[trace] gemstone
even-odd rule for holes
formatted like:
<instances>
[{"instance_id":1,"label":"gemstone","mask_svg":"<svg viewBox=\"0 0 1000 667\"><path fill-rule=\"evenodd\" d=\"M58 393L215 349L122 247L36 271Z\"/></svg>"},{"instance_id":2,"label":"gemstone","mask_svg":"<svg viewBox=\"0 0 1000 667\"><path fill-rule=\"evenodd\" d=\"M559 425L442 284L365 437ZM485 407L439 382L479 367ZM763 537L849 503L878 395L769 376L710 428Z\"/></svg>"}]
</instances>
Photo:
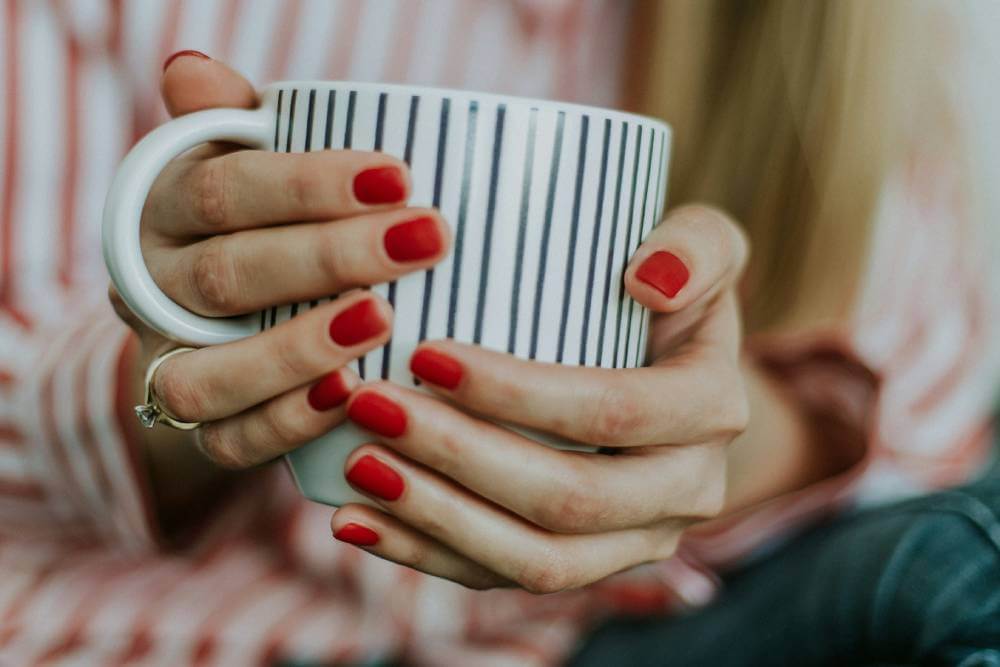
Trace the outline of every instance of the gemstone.
<instances>
[{"instance_id":1,"label":"gemstone","mask_svg":"<svg viewBox=\"0 0 1000 667\"><path fill-rule=\"evenodd\" d=\"M155 425L158 414L158 412L154 406L148 404L136 406L134 409L142 425L147 428L151 428Z\"/></svg>"}]
</instances>

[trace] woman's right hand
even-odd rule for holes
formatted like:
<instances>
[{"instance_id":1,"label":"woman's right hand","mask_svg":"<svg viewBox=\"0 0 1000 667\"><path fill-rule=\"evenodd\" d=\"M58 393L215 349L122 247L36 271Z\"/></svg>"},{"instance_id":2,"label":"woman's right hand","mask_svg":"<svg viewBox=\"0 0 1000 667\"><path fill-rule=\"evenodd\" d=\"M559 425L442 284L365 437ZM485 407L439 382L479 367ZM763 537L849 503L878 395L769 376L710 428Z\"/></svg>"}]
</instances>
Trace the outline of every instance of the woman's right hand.
<instances>
[{"instance_id":1,"label":"woman's right hand","mask_svg":"<svg viewBox=\"0 0 1000 667\"><path fill-rule=\"evenodd\" d=\"M410 182L405 163L382 153L339 150L289 154L243 149L229 145L208 145L179 157L164 170L151 189L141 220L141 241L146 264L159 287L179 305L204 316L228 316L347 293L264 332L239 341L175 355L158 367L152 387L165 411L177 419L204 423L195 433L202 452L218 466L233 469L250 467L275 458L330 430L345 417L339 407L358 380L344 365L388 341L393 317L389 304L372 292L351 289L384 282L432 265L445 255L451 236L436 210L406 208ZM192 54L169 60L162 79L163 100L173 117L212 107L254 107L258 102L251 83L221 63ZM153 357L177 346L142 324L111 290L116 310L138 335L142 346L134 371L142 375ZM158 438L177 439L177 432L158 426L147 433L154 447Z\"/></svg>"}]
</instances>

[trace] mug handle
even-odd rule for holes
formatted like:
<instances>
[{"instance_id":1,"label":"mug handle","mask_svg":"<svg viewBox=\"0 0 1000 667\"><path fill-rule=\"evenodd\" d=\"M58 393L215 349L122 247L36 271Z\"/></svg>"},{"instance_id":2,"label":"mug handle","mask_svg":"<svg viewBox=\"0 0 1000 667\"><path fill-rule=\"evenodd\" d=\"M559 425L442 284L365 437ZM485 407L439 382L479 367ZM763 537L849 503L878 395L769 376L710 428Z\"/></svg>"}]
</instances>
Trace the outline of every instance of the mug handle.
<instances>
[{"instance_id":1,"label":"mug handle","mask_svg":"<svg viewBox=\"0 0 1000 667\"><path fill-rule=\"evenodd\" d=\"M149 190L161 170L175 157L200 144L213 141L228 141L259 149L267 149L275 114L265 106L255 110L231 109L214 109L197 112L174 119L152 131L134 146L119 166L105 202L102 229L103 254L112 282L126 304L146 324L168 338L191 345L204 346L227 342L251 335L257 331L256 315L251 314L234 317L210 318L190 312L167 297L156 284L145 265L140 244L140 219Z\"/></svg>"}]
</instances>

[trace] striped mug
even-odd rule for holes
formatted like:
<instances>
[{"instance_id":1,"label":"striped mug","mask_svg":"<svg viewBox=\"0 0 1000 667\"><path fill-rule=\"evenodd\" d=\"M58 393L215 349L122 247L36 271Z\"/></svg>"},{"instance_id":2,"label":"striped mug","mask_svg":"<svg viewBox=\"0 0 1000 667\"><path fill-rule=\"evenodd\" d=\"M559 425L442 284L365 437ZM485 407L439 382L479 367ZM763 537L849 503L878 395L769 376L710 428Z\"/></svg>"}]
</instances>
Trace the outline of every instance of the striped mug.
<instances>
[{"instance_id":1,"label":"striped mug","mask_svg":"<svg viewBox=\"0 0 1000 667\"><path fill-rule=\"evenodd\" d=\"M376 83L300 81L275 83L264 89L258 110L213 109L169 121L139 142L122 162L108 196L103 221L103 251L112 281L128 306L148 325L177 342L200 346L228 342L270 328L319 302L292 304L238 317L208 318L186 311L160 291L144 264L139 241L139 222L144 200L159 171L174 157L205 141L231 141L262 150L292 152L350 148L388 152L411 165L412 205L437 207L453 228L454 244L447 258L431 269L371 288L392 302L396 315L391 341L351 365L363 379L382 378L413 387L407 361L420 340L448 337L540 361L624 369L642 365L647 338L648 312L625 292L622 276L631 254L662 216L671 135L668 125L650 118L602 108L474 92ZM343 463L353 449L371 438L347 423L286 456L297 485L307 498L332 505L368 501L346 484ZM544 434L530 433L532 438L560 448L574 446Z\"/></svg>"}]
</instances>

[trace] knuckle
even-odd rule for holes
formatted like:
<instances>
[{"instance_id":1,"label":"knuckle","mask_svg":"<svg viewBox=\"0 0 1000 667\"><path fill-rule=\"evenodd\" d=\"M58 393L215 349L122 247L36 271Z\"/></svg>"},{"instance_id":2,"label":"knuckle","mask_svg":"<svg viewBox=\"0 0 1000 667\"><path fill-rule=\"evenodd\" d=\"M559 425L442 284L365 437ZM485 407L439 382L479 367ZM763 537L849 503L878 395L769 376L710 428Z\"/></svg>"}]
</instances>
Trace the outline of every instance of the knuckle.
<instances>
[{"instance_id":1,"label":"knuckle","mask_svg":"<svg viewBox=\"0 0 1000 667\"><path fill-rule=\"evenodd\" d=\"M584 439L588 444L601 445L610 443L625 444L632 439L633 434L645 424L646 419L638 402L620 384L616 383L603 388L583 434Z\"/></svg>"},{"instance_id":2,"label":"knuckle","mask_svg":"<svg viewBox=\"0 0 1000 667\"><path fill-rule=\"evenodd\" d=\"M198 442L202 451L213 463L225 469L234 470L244 469L254 464L248 458L245 451L227 430L216 424L207 424L199 430Z\"/></svg>"},{"instance_id":3,"label":"knuckle","mask_svg":"<svg viewBox=\"0 0 1000 667\"><path fill-rule=\"evenodd\" d=\"M317 201L317 194L321 192L324 181L322 176L326 170L316 169L317 165L306 157L294 156L295 164L288 174L285 185L285 190L293 206L299 209L314 208Z\"/></svg>"},{"instance_id":4,"label":"knuckle","mask_svg":"<svg viewBox=\"0 0 1000 667\"><path fill-rule=\"evenodd\" d=\"M201 421L200 416L205 414L205 395L191 379L173 370L175 366L168 359L156 370L152 379L153 390L160 405L172 416L177 419L190 422Z\"/></svg>"},{"instance_id":5,"label":"knuckle","mask_svg":"<svg viewBox=\"0 0 1000 667\"><path fill-rule=\"evenodd\" d=\"M320 362L327 361L322 355L310 354L312 345L303 344L303 336L295 335L294 327L289 327L283 330L276 331L270 347L270 355L275 365L275 371L282 377L294 382L301 382L321 375L324 369Z\"/></svg>"},{"instance_id":6,"label":"knuckle","mask_svg":"<svg viewBox=\"0 0 1000 667\"><path fill-rule=\"evenodd\" d=\"M738 372L730 372L723 376L731 379L722 383L721 396L715 403L714 416L715 427L714 432L717 438L726 441L731 441L740 435L747 429L750 419L750 407L748 397L742 386L742 380Z\"/></svg>"},{"instance_id":7,"label":"knuckle","mask_svg":"<svg viewBox=\"0 0 1000 667\"><path fill-rule=\"evenodd\" d=\"M572 566L564 554L554 547L547 546L531 560L522 566L516 578L517 583L527 591L537 594L548 594L560 592L572 587L574 580Z\"/></svg>"},{"instance_id":8,"label":"knuckle","mask_svg":"<svg viewBox=\"0 0 1000 667\"><path fill-rule=\"evenodd\" d=\"M226 315L234 313L239 306L238 297L237 272L233 261L222 242L217 237L205 241L202 248L194 261L191 273L192 288L200 304L210 315L217 314Z\"/></svg>"},{"instance_id":9,"label":"knuckle","mask_svg":"<svg viewBox=\"0 0 1000 667\"><path fill-rule=\"evenodd\" d=\"M231 159L221 158L207 160L201 163L192 187L192 202L197 219L209 229L225 229L229 221L230 213L228 198L232 176L232 164Z\"/></svg>"},{"instance_id":10,"label":"knuckle","mask_svg":"<svg viewBox=\"0 0 1000 667\"><path fill-rule=\"evenodd\" d=\"M307 420L300 418L291 418L280 401L272 400L262 406L259 418L259 426L262 444L269 449L285 451L290 445L295 445L308 439L310 435L307 426Z\"/></svg>"},{"instance_id":11,"label":"knuckle","mask_svg":"<svg viewBox=\"0 0 1000 667\"><path fill-rule=\"evenodd\" d=\"M328 235L322 236L321 247L317 250L320 269L331 285L334 285L341 289L352 286L353 282L349 280L347 268L350 257L349 253L343 242L337 242Z\"/></svg>"},{"instance_id":12,"label":"knuckle","mask_svg":"<svg viewBox=\"0 0 1000 667\"><path fill-rule=\"evenodd\" d=\"M540 526L550 531L564 533L581 533L591 531L603 520L607 512L607 506L599 492L591 484L566 479L554 483L554 486L535 510L535 522Z\"/></svg>"},{"instance_id":13,"label":"knuckle","mask_svg":"<svg viewBox=\"0 0 1000 667\"><path fill-rule=\"evenodd\" d=\"M702 459L702 468L698 484L694 492L691 516L707 519L718 516L724 508L726 496L726 458L724 446L706 446Z\"/></svg>"}]
</instances>

